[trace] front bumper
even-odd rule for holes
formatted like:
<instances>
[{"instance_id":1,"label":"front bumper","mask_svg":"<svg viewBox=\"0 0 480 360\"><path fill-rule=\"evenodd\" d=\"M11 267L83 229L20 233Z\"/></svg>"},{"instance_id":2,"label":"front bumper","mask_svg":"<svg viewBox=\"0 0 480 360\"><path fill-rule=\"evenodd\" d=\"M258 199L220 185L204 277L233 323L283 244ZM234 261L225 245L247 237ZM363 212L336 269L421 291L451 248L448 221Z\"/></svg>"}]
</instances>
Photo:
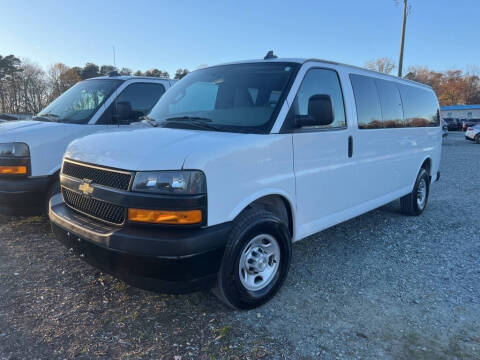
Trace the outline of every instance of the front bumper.
<instances>
[{"instance_id":1,"label":"front bumper","mask_svg":"<svg viewBox=\"0 0 480 360\"><path fill-rule=\"evenodd\" d=\"M0 214L7 215L39 215L44 211L46 193L47 193L50 182L50 177L24 178L17 178L6 179L8 178L0 178Z\"/></svg>"},{"instance_id":2,"label":"front bumper","mask_svg":"<svg viewBox=\"0 0 480 360\"><path fill-rule=\"evenodd\" d=\"M226 223L206 228L188 229L149 227L119 227L107 225L73 211L64 204L61 195L56 195L51 199L49 213L53 230L58 240L81 256L86 262L135 286L143 289L171 293L186 293L212 287L215 283L217 273L219 269L231 223Z\"/></svg>"}]
</instances>

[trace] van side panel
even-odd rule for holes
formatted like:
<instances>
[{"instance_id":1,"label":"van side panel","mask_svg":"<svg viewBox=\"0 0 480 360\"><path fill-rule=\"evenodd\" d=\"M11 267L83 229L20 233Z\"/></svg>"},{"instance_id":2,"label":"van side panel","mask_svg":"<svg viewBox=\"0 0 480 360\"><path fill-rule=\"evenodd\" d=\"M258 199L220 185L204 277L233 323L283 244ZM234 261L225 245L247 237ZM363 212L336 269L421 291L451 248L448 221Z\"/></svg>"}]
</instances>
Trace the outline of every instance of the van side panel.
<instances>
[{"instance_id":1,"label":"van side panel","mask_svg":"<svg viewBox=\"0 0 480 360\"><path fill-rule=\"evenodd\" d=\"M353 157L343 162L338 162L335 168L344 169L347 164L354 164L353 176L349 176L347 186L343 185L344 191L335 191L335 185L345 179L339 170L336 183L335 174L331 174L328 181L333 192L323 201L318 201L318 211L313 208L308 209L310 215L308 219L300 215L305 206L298 195L308 190L299 187L302 182L297 181L296 198L297 202L296 241L300 239L386 204L411 192L419 170L425 160L430 158L431 164L430 175L434 181L440 164L442 138L441 127L430 124L425 126L407 127L406 121L418 121L418 119L408 119L404 109L400 89L389 98L382 95L381 101L377 88L386 85L392 89L402 86L418 88L429 95L434 107L438 109L438 100L430 88L411 82L358 69L325 63L307 62L302 67L287 99L288 104L292 104L304 75L308 69L315 66L337 70L341 79L347 117L348 133L353 139ZM371 128L359 128L358 110L350 77L352 73L373 78L372 86L379 98L378 112L371 118L378 123ZM336 208L333 202L349 195L350 206L344 209ZM312 146L317 146L324 141L328 141L329 135L319 132L317 142L312 138ZM280 131L287 112L283 111L272 131ZM326 155L328 144L323 144L326 148L317 155ZM390 82L389 84L377 83L377 79ZM383 124L383 117L389 120L391 116L393 120ZM323 189L329 184L322 184ZM305 171L309 167L305 163ZM318 215L312 217L312 212Z\"/></svg>"}]
</instances>

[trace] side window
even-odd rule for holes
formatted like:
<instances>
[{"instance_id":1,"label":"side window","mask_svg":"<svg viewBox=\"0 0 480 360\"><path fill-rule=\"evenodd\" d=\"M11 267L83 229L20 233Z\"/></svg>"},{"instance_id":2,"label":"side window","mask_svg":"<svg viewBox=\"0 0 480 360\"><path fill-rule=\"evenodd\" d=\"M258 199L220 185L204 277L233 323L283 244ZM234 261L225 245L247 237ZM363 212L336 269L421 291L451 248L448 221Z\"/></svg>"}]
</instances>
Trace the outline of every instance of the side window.
<instances>
[{"instance_id":1,"label":"side window","mask_svg":"<svg viewBox=\"0 0 480 360\"><path fill-rule=\"evenodd\" d=\"M438 102L433 92L429 90L414 86L399 84L398 86L400 91L403 103L405 122L405 126L410 127L416 127L439 126L440 123L438 111Z\"/></svg>"},{"instance_id":2,"label":"side window","mask_svg":"<svg viewBox=\"0 0 480 360\"><path fill-rule=\"evenodd\" d=\"M291 119L295 116L309 115L309 102L312 97L316 95L328 95L331 99L333 110L333 123L326 125L314 126L314 128L327 128L346 127L346 121L342 91L337 73L333 70L323 69L312 69L307 72L299 89L291 109L290 110L289 119ZM275 93L271 93L270 101L274 100Z\"/></svg>"},{"instance_id":3,"label":"side window","mask_svg":"<svg viewBox=\"0 0 480 360\"><path fill-rule=\"evenodd\" d=\"M379 98L380 102L384 128L395 128L404 127L403 112L402 102L399 91L395 82L378 79L375 80L377 86Z\"/></svg>"},{"instance_id":4,"label":"side window","mask_svg":"<svg viewBox=\"0 0 480 360\"><path fill-rule=\"evenodd\" d=\"M122 123L124 124L138 121L140 117L147 115L166 90L162 84L152 83L134 83L127 86L105 112L97 122L97 124L112 124L116 122L115 117L115 111L116 103L121 102L129 102L131 109L131 114L127 122L123 121Z\"/></svg>"},{"instance_id":5,"label":"side window","mask_svg":"<svg viewBox=\"0 0 480 360\"><path fill-rule=\"evenodd\" d=\"M374 129L383 128L382 116L380 102L378 94L377 87L375 83L375 79L365 76L354 74L350 74L350 77L354 93L357 112L357 120L359 129Z\"/></svg>"}]
</instances>

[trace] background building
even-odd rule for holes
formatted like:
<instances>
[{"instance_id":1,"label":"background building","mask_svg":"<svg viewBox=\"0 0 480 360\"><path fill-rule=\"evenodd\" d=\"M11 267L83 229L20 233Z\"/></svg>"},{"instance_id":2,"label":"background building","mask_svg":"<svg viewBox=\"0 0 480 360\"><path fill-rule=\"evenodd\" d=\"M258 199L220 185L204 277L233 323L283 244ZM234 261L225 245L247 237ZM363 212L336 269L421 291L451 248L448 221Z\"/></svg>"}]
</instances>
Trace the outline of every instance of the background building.
<instances>
[{"instance_id":1,"label":"background building","mask_svg":"<svg viewBox=\"0 0 480 360\"><path fill-rule=\"evenodd\" d=\"M480 104L476 105L461 105L441 106L441 118L446 119L446 118L453 119L465 120L472 119L480 119Z\"/></svg>"}]
</instances>

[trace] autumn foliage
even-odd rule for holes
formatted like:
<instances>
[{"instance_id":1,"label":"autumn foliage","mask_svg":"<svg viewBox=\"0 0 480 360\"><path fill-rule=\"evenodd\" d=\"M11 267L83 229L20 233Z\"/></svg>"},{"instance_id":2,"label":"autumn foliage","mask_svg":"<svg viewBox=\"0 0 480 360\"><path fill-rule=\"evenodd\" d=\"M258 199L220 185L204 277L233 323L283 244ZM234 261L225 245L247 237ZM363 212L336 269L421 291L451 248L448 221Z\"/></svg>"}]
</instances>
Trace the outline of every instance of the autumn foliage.
<instances>
[{"instance_id":1,"label":"autumn foliage","mask_svg":"<svg viewBox=\"0 0 480 360\"><path fill-rule=\"evenodd\" d=\"M473 73L466 73L461 70L450 70L443 72L439 72L431 70L425 67L411 67L405 78L430 85L435 91L442 106L448 105L465 104L480 104L480 81L479 76Z\"/></svg>"}]
</instances>

